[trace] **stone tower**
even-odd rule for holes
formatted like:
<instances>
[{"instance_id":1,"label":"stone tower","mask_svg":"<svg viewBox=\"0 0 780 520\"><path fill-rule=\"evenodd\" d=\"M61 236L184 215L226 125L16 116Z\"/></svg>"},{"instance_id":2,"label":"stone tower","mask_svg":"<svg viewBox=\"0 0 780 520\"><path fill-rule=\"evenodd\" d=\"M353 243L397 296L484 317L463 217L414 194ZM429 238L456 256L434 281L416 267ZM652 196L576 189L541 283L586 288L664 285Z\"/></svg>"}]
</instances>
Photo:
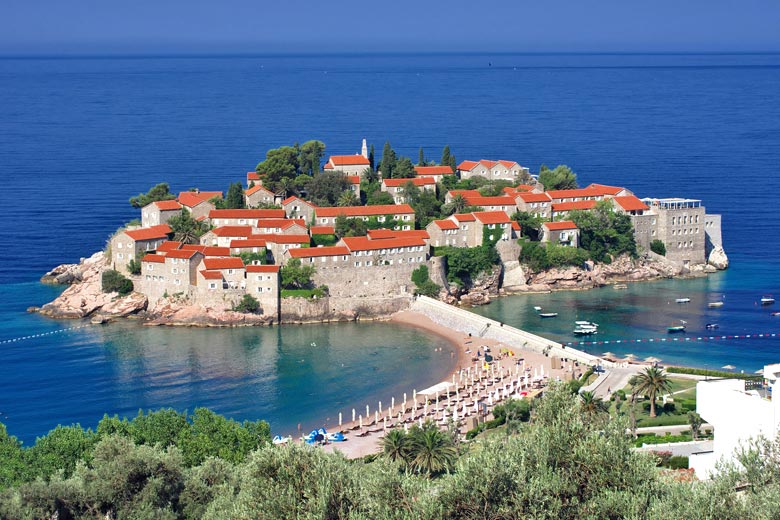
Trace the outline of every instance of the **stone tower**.
<instances>
[{"instance_id":1,"label":"stone tower","mask_svg":"<svg viewBox=\"0 0 780 520\"><path fill-rule=\"evenodd\" d=\"M362 141L361 155L365 158L367 159L368 157L368 152L366 139L364 138Z\"/></svg>"}]
</instances>

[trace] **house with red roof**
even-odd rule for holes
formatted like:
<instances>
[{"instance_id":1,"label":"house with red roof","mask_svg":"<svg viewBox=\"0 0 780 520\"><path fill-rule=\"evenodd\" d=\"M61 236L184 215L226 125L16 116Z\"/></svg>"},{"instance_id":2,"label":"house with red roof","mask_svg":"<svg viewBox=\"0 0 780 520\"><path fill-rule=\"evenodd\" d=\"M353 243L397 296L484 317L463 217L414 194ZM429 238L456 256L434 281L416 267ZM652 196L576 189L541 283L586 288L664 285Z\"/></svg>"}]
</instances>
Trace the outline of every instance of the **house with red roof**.
<instances>
[{"instance_id":1,"label":"house with red roof","mask_svg":"<svg viewBox=\"0 0 780 520\"><path fill-rule=\"evenodd\" d=\"M262 181L260 176L257 171L249 171L246 175L246 179L247 189L253 185L262 185Z\"/></svg>"},{"instance_id":2,"label":"house with red roof","mask_svg":"<svg viewBox=\"0 0 780 520\"><path fill-rule=\"evenodd\" d=\"M197 220L208 216L209 212L215 209L215 205L209 200L213 197L208 196L218 193L218 198L222 198L221 192L210 192L187 191L179 193L177 200L183 208L188 210L190 213L192 218Z\"/></svg>"},{"instance_id":3,"label":"house with red roof","mask_svg":"<svg viewBox=\"0 0 780 520\"><path fill-rule=\"evenodd\" d=\"M290 196L281 203L283 209L287 218L301 218L307 223L312 222L315 210L315 206L311 203L296 196Z\"/></svg>"},{"instance_id":4,"label":"house with red roof","mask_svg":"<svg viewBox=\"0 0 780 520\"><path fill-rule=\"evenodd\" d=\"M296 235L307 234L308 230L304 219L258 219L253 230L255 234L275 234Z\"/></svg>"},{"instance_id":5,"label":"house with red roof","mask_svg":"<svg viewBox=\"0 0 780 520\"><path fill-rule=\"evenodd\" d=\"M433 220L425 227L430 239L429 245L436 247L448 246L463 247L459 244L465 240L462 238L458 239L461 235L459 232L459 224L453 219L448 218L441 220Z\"/></svg>"},{"instance_id":6,"label":"house with red roof","mask_svg":"<svg viewBox=\"0 0 780 520\"><path fill-rule=\"evenodd\" d=\"M246 293L257 299L260 304L261 308L263 314L273 316L278 320L280 319L280 265L248 265L246 268Z\"/></svg>"},{"instance_id":7,"label":"house with red roof","mask_svg":"<svg viewBox=\"0 0 780 520\"><path fill-rule=\"evenodd\" d=\"M581 200L579 201L567 202L553 203L551 207L551 218L565 218L572 211L588 211L594 209L598 201L596 200Z\"/></svg>"},{"instance_id":8,"label":"house with red roof","mask_svg":"<svg viewBox=\"0 0 780 520\"><path fill-rule=\"evenodd\" d=\"M150 227L167 223L172 217L180 215L182 210L181 204L175 200L166 200L162 201L155 201L141 208L141 215L142 227Z\"/></svg>"},{"instance_id":9,"label":"house with red roof","mask_svg":"<svg viewBox=\"0 0 780 520\"><path fill-rule=\"evenodd\" d=\"M605 197L613 197L635 195L631 191L626 188L592 183L585 188L598 192Z\"/></svg>"},{"instance_id":10,"label":"house with red roof","mask_svg":"<svg viewBox=\"0 0 780 520\"><path fill-rule=\"evenodd\" d=\"M203 258L202 267L205 271L216 272L220 272L224 283L230 289L245 289L245 277L246 269L242 259L238 257L212 258Z\"/></svg>"},{"instance_id":11,"label":"house with red roof","mask_svg":"<svg viewBox=\"0 0 780 520\"><path fill-rule=\"evenodd\" d=\"M243 253L248 253L265 255L267 252L267 245L264 238L253 238L251 237L244 239L235 239L230 242L230 252L234 255L240 255Z\"/></svg>"},{"instance_id":12,"label":"house with red roof","mask_svg":"<svg viewBox=\"0 0 780 520\"><path fill-rule=\"evenodd\" d=\"M209 212L208 217L211 224L216 227L231 226L256 226L257 219L266 219L271 218L278 219L285 218L285 213L283 209L215 209Z\"/></svg>"},{"instance_id":13,"label":"house with red roof","mask_svg":"<svg viewBox=\"0 0 780 520\"><path fill-rule=\"evenodd\" d=\"M436 183L448 175L454 175L454 170L448 165L443 166L415 166L414 169L417 177L431 177Z\"/></svg>"},{"instance_id":14,"label":"house with red roof","mask_svg":"<svg viewBox=\"0 0 780 520\"><path fill-rule=\"evenodd\" d=\"M160 254L148 254L142 258L140 288L149 300L150 305L154 305L162 297L167 294L168 296L181 295L186 298L192 296L197 284L197 271L204 258L203 252L191 249L176 249Z\"/></svg>"},{"instance_id":15,"label":"house with red roof","mask_svg":"<svg viewBox=\"0 0 780 520\"><path fill-rule=\"evenodd\" d=\"M249 238L253 233L253 227L248 225L238 226L233 225L231 226L225 226L217 227L207 232L200 237L200 243L203 245L225 247L229 247L233 240Z\"/></svg>"},{"instance_id":16,"label":"house with red roof","mask_svg":"<svg viewBox=\"0 0 780 520\"><path fill-rule=\"evenodd\" d=\"M546 219L551 217L552 198L545 192L538 193L536 192L521 192L515 194L514 198L516 205L518 211L528 213L533 216Z\"/></svg>"},{"instance_id":17,"label":"house with red roof","mask_svg":"<svg viewBox=\"0 0 780 520\"><path fill-rule=\"evenodd\" d=\"M362 176L363 172L368 168L370 168L370 163L367 157L359 154L353 155L331 155L323 168L323 171L339 171L344 173L349 176L351 175Z\"/></svg>"},{"instance_id":18,"label":"house with red roof","mask_svg":"<svg viewBox=\"0 0 780 520\"><path fill-rule=\"evenodd\" d=\"M476 212L461 214L455 214L443 220L434 220L425 228L430 237L430 245L437 247L443 246L460 247L477 247L482 245L486 239L492 242L511 240L515 235L512 226L512 222L505 211L494 211Z\"/></svg>"},{"instance_id":19,"label":"house with red roof","mask_svg":"<svg viewBox=\"0 0 780 520\"><path fill-rule=\"evenodd\" d=\"M407 204L391 205L356 206L334 207L315 207L315 224L322 226L324 225L335 226L336 220L340 215L350 218L357 218L366 221L373 217L379 222L385 222L388 218L398 221L400 229L408 230L414 228L415 214L414 209Z\"/></svg>"},{"instance_id":20,"label":"house with red roof","mask_svg":"<svg viewBox=\"0 0 780 520\"><path fill-rule=\"evenodd\" d=\"M277 199L276 195L261 184L255 184L244 191L245 204L247 208L254 208L276 204Z\"/></svg>"},{"instance_id":21,"label":"house with red roof","mask_svg":"<svg viewBox=\"0 0 780 520\"><path fill-rule=\"evenodd\" d=\"M545 243L549 242L560 245L575 247L579 247L579 230L574 222L568 221L560 221L556 222L546 222L542 224L540 242Z\"/></svg>"},{"instance_id":22,"label":"house with red roof","mask_svg":"<svg viewBox=\"0 0 780 520\"><path fill-rule=\"evenodd\" d=\"M401 230L379 229L375 229L371 230L367 230L367 238L370 240L379 240L395 238L420 238L427 241L431 238L426 230Z\"/></svg>"},{"instance_id":23,"label":"house with red roof","mask_svg":"<svg viewBox=\"0 0 780 520\"><path fill-rule=\"evenodd\" d=\"M134 228L126 228L117 232L110 240L110 247L111 267L124 274L129 274L127 264L132 260L136 260L143 254L155 251L159 246L168 240L172 230L166 223L150 227Z\"/></svg>"},{"instance_id":24,"label":"house with red roof","mask_svg":"<svg viewBox=\"0 0 780 520\"><path fill-rule=\"evenodd\" d=\"M483 211L502 211L508 216L513 215L517 210L515 199L509 196L474 196L468 195L464 197L467 205L482 208Z\"/></svg>"},{"instance_id":25,"label":"house with red roof","mask_svg":"<svg viewBox=\"0 0 780 520\"><path fill-rule=\"evenodd\" d=\"M506 180L514 183L518 178L525 178L530 176L530 172L528 168L524 167L513 161L501 160L496 161L483 159L479 161L464 160L456 167L461 179L468 179L476 176L480 176L490 180Z\"/></svg>"},{"instance_id":26,"label":"house with red roof","mask_svg":"<svg viewBox=\"0 0 780 520\"><path fill-rule=\"evenodd\" d=\"M416 177L418 178L390 179L382 179L380 187L381 191L390 193L393 197L395 204L402 204L406 202L406 198L404 193L408 185L414 186L420 190L424 190L435 194L436 190L436 181L431 177Z\"/></svg>"},{"instance_id":27,"label":"house with red roof","mask_svg":"<svg viewBox=\"0 0 780 520\"><path fill-rule=\"evenodd\" d=\"M616 196L610 199L615 211L633 216L642 215L651 208L634 195L628 195L626 196Z\"/></svg>"}]
</instances>

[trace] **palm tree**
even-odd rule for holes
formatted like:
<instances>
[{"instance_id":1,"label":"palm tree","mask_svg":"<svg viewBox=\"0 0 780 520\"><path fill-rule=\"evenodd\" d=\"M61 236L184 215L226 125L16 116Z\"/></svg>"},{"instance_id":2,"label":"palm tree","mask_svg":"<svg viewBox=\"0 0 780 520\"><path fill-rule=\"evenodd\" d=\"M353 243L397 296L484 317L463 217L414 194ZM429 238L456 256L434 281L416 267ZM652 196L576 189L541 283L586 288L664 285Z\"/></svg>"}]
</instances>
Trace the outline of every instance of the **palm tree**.
<instances>
[{"instance_id":1,"label":"palm tree","mask_svg":"<svg viewBox=\"0 0 780 520\"><path fill-rule=\"evenodd\" d=\"M384 437L382 441L383 454L392 461L397 461L407 463L408 461L410 450L410 440L408 435L403 431L399 429L395 429L388 432Z\"/></svg>"},{"instance_id":2,"label":"palm tree","mask_svg":"<svg viewBox=\"0 0 780 520\"><path fill-rule=\"evenodd\" d=\"M354 192L350 189L342 192L338 199L337 204L340 207L354 206L360 204L358 199Z\"/></svg>"},{"instance_id":3,"label":"palm tree","mask_svg":"<svg viewBox=\"0 0 780 520\"><path fill-rule=\"evenodd\" d=\"M585 391L580 394L580 402L581 410L590 421L600 416L606 415L608 412L608 405L602 398L596 397L594 393L590 391Z\"/></svg>"},{"instance_id":4,"label":"palm tree","mask_svg":"<svg viewBox=\"0 0 780 520\"><path fill-rule=\"evenodd\" d=\"M455 214L460 213L467 207L467 203L465 199L461 194L457 194L452 198L451 202L445 205L446 209L444 207L446 213L450 214Z\"/></svg>"},{"instance_id":5,"label":"palm tree","mask_svg":"<svg viewBox=\"0 0 780 520\"><path fill-rule=\"evenodd\" d=\"M650 399L650 418L657 417L655 403L658 393L670 392L671 388L671 382L663 370L656 367L647 367L644 372L637 374L634 379L635 384L632 391L636 393L648 395Z\"/></svg>"},{"instance_id":6,"label":"palm tree","mask_svg":"<svg viewBox=\"0 0 780 520\"><path fill-rule=\"evenodd\" d=\"M410 433L411 446L410 453L410 461L413 468L419 473L434 474L449 470L453 465L457 455L451 436L439 430L434 422L428 421L421 427L414 427Z\"/></svg>"}]
</instances>

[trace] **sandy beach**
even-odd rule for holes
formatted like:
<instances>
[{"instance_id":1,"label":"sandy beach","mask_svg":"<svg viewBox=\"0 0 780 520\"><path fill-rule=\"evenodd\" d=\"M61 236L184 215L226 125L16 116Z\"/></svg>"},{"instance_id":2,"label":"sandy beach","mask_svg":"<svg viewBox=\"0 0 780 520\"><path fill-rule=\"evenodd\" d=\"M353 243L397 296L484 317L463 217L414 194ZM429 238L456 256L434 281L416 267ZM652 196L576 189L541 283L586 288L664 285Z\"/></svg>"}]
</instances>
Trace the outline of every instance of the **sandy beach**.
<instances>
[{"instance_id":1,"label":"sandy beach","mask_svg":"<svg viewBox=\"0 0 780 520\"><path fill-rule=\"evenodd\" d=\"M542 372L548 380L570 380L573 374L581 374L586 368L572 363L560 363L560 368L552 369L553 359L545 356L541 353L523 349L518 346L503 344L494 340L472 337L440 325L420 313L407 310L394 314L389 320L400 325L416 327L438 335L448 340L451 346L450 355L456 358L455 368L446 381L459 380L462 372L477 370L483 361L482 354L486 346L494 357L495 371L515 375L522 365L527 368L529 373ZM381 419L380 424L371 426L372 433L364 436L357 436L361 431L358 424L351 421L343 423L341 429L347 436L348 441L328 444L321 448L327 451L339 451L349 458L357 458L381 451L381 440L384 432ZM363 433L368 430L368 423L375 421L372 414L364 423ZM404 396L394 396L400 408ZM407 398L410 402L413 391L421 389L408 389ZM514 355L500 355L501 351L511 351ZM440 381L431 381L432 387ZM373 415L376 404L370 408Z\"/></svg>"}]
</instances>

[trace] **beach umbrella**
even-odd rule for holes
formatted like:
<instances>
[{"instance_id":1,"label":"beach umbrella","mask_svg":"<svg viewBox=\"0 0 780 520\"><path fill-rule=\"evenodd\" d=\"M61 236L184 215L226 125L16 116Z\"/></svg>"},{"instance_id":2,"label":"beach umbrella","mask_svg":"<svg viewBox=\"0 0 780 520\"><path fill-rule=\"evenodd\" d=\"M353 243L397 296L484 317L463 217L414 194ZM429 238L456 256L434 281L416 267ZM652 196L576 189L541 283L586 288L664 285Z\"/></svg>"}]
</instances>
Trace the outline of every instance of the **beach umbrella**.
<instances>
[{"instance_id":1,"label":"beach umbrella","mask_svg":"<svg viewBox=\"0 0 780 520\"><path fill-rule=\"evenodd\" d=\"M634 359L638 356L636 356L630 353L624 356L625 359Z\"/></svg>"},{"instance_id":2,"label":"beach umbrella","mask_svg":"<svg viewBox=\"0 0 780 520\"><path fill-rule=\"evenodd\" d=\"M352 410L352 420L353 424L356 418L356 411L354 407Z\"/></svg>"},{"instance_id":3,"label":"beach umbrella","mask_svg":"<svg viewBox=\"0 0 780 520\"><path fill-rule=\"evenodd\" d=\"M380 415L382 412L382 403L380 400L378 403L378 408Z\"/></svg>"},{"instance_id":4,"label":"beach umbrella","mask_svg":"<svg viewBox=\"0 0 780 520\"><path fill-rule=\"evenodd\" d=\"M726 365L720 368L724 369L731 370L732 370L736 368L735 366L728 364L730 365Z\"/></svg>"},{"instance_id":5,"label":"beach umbrella","mask_svg":"<svg viewBox=\"0 0 780 520\"><path fill-rule=\"evenodd\" d=\"M340 428L342 425L342 412L339 412L339 415L338 424Z\"/></svg>"},{"instance_id":6,"label":"beach umbrella","mask_svg":"<svg viewBox=\"0 0 780 520\"><path fill-rule=\"evenodd\" d=\"M369 405L367 403L366 408L366 417L367 419L370 415L369 409Z\"/></svg>"},{"instance_id":7,"label":"beach umbrella","mask_svg":"<svg viewBox=\"0 0 780 520\"><path fill-rule=\"evenodd\" d=\"M611 352L607 351L609 352L604 352L602 355L602 357L607 358L614 358L615 356L615 354Z\"/></svg>"},{"instance_id":8,"label":"beach umbrella","mask_svg":"<svg viewBox=\"0 0 780 520\"><path fill-rule=\"evenodd\" d=\"M363 425L363 417L361 414L359 417L359 427L362 431Z\"/></svg>"},{"instance_id":9,"label":"beach umbrella","mask_svg":"<svg viewBox=\"0 0 780 520\"><path fill-rule=\"evenodd\" d=\"M383 419L383 428L386 432L387 428L387 419L385 416Z\"/></svg>"},{"instance_id":10,"label":"beach umbrella","mask_svg":"<svg viewBox=\"0 0 780 520\"><path fill-rule=\"evenodd\" d=\"M379 419L379 415L378 411L375 410L375 419L374 423L377 425L378 425Z\"/></svg>"},{"instance_id":11,"label":"beach umbrella","mask_svg":"<svg viewBox=\"0 0 780 520\"><path fill-rule=\"evenodd\" d=\"M416 402L417 395L416 390L415 388L413 391L413 400Z\"/></svg>"},{"instance_id":12,"label":"beach umbrella","mask_svg":"<svg viewBox=\"0 0 780 520\"><path fill-rule=\"evenodd\" d=\"M651 356L647 358L645 358L646 363L647 362L654 363L660 362L661 360L660 358L656 358L656 357Z\"/></svg>"}]
</instances>

